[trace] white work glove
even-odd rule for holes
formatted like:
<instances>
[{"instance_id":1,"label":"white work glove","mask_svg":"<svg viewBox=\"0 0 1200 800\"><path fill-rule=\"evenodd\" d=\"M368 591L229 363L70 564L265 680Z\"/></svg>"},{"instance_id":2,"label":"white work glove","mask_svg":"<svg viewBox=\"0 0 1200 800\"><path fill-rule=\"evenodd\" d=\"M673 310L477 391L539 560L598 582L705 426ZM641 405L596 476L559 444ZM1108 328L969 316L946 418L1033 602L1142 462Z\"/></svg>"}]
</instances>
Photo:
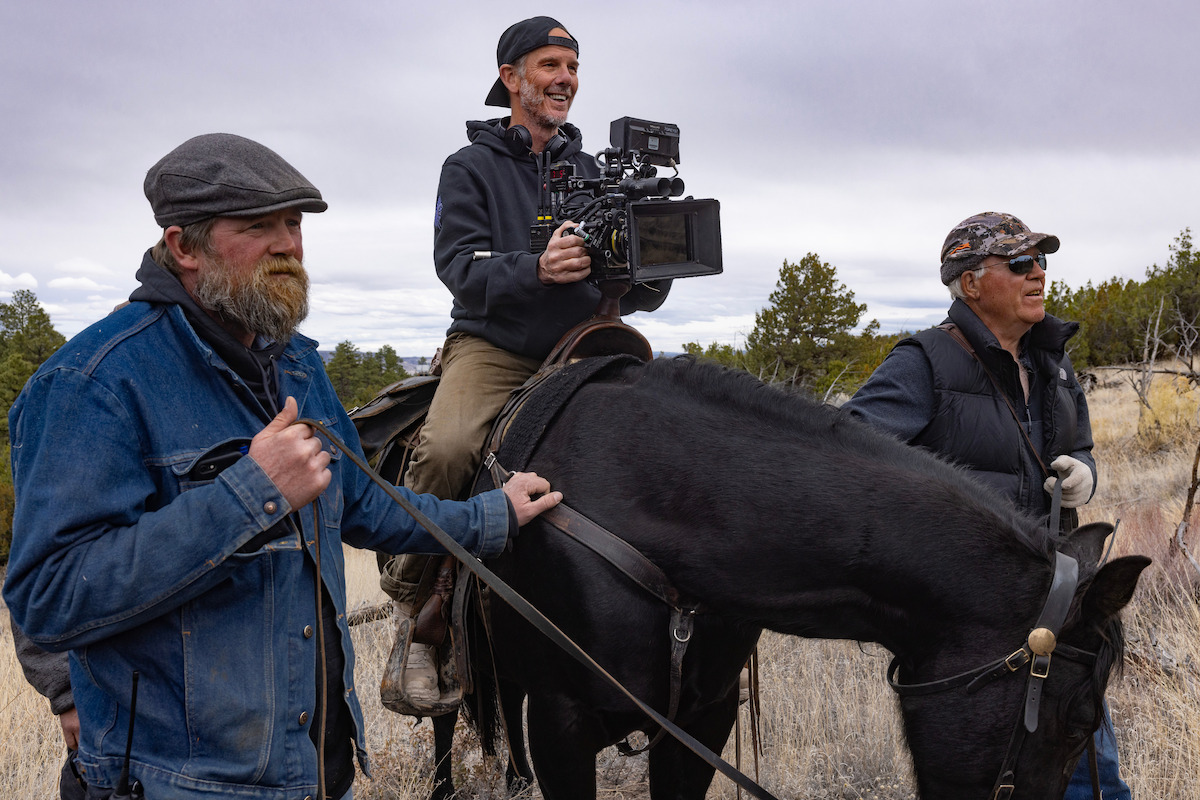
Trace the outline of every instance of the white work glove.
<instances>
[{"instance_id":1,"label":"white work glove","mask_svg":"<svg viewBox=\"0 0 1200 800\"><path fill-rule=\"evenodd\" d=\"M1090 499L1094 484L1092 472L1084 462L1067 455L1062 455L1053 460L1050 466L1062 477L1062 506L1068 508L1075 508L1084 504ZM1052 493L1059 477L1048 477L1044 483L1045 492Z\"/></svg>"}]
</instances>

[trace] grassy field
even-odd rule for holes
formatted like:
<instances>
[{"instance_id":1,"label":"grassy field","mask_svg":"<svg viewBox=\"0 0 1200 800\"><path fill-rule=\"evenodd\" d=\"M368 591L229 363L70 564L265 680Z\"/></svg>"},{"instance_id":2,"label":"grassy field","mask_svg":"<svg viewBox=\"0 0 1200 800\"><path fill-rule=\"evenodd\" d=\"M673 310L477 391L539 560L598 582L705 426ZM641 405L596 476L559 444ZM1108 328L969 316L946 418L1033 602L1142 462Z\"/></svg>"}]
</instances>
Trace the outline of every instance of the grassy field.
<instances>
[{"instance_id":1,"label":"grassy field","mask_svg":"<svg viewBox=\"0 0 1200 800\"><path fill-rule=\"evenodd\" d=\"M1139 405L1130 387L1115 379L1089 393L1101 480L1095 499L1082 510L1083 521L1120 521L1114 555L1141 553L1155 558L1126 614L1128 656L1123 676L1113 681L1108 696L1118 736L1124 774L1136 798L1200 799L1200 611L1195 573L1168 546L1182 515L1198 439L1198 394L1159 376L1151 397L1152 415ZM903 743L895 699L883 678L889 655L876 645L801 640L767 634L761 646L764 756L758 769L762 784L779 797L897 800L915 797L908 756ZM357 799L419 800L427 796L432 765L432 726L383 710L373 687L378 686L380 666L391 643L389 623L377 622L354 627L360 685L376 779L357 782ZM5 613L0 631L0 796L54 798L62 751L61 734L45 700L28 687L15 660ZM482 762L469 732L461 729L456 744L456 780L465 798L503 798L502 765ZM646 757L622 758L610 750L598 758L603 798L645 798ZM348 551L350 605L380 603L372 554ZM736 798L735 787L718 775L708 797ZM1200 533L1189 539L1200 550ZM724 756L734 759L732 740ZM743 770L754 774L749 756Z\"/></svg>"}]
</instances>

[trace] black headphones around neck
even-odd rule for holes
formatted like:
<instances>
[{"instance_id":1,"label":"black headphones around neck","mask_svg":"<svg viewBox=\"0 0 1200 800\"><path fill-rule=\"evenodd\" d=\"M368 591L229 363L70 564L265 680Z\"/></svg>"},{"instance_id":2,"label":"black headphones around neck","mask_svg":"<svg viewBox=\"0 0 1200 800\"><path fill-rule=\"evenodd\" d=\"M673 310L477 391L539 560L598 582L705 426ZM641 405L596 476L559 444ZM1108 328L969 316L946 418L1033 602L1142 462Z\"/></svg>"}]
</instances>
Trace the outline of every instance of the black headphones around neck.
<instances>
[{"instance_id":1,"label":"black headphones around neck","mask_svg":"<svg viewBox=\"0 0 1200 800\"><path fill-rule=\"evenodd\" d=\"M528 155L532 152L532 135L524 125L515 124L508 127L505 132L504 138L507 148L515 155L521 157ZM557 159L566 149L570 140L560 132L556 132L546 144L543 153L548 153L551 160Z\"/></svg>"}]
</instances>

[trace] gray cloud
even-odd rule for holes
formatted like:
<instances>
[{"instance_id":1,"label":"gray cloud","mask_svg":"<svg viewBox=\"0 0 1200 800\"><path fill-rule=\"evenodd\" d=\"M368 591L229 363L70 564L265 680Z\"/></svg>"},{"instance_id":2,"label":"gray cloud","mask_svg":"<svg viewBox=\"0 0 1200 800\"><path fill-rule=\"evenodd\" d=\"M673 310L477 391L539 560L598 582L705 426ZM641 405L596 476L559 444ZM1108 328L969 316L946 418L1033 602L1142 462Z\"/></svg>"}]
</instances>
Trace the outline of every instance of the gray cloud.
<instances>
[{"instance_id":1,"label":"gray cloud","mask_svg":"<svg viewBox=\"0 0 1200 800\"><path fill-rule=\"evenodd\" d=\"M978 210L1007 210L1063 238L1064 248L1051 262L1051 277L1076 285L1118 275L1138 278L1151 262L1164 262L1171 239L1195 220L1191 188L1200 176L1192 86L1200 61L1191 40L1200 12L1185 2L983 2L848 0L842 3L746 2L614 2L562 10L560 18L581 41L581 92L572 114L592 151L606 146L608 121L625 114L673 122L681 126L681 174L692 194L721 199L726 274L681 282L662 310L632 318L662 351L691 340L741 342L773 288L781 262L817 252L887 331L939 322L948 297L936 277L936 252L949 226ZM314 278L314 312L304 329L330 346L347 338L368 349L388 342L404 355L431 354L448 324L449 297L431 269L432 215L439 165L465 141L464 120L499 114L481 104L493 77L495 39L521 12L478 2L403 5L367 2L93 2L75 1L0 6L0 176L0 293L34 287L60 330L72 335L128 296L140 254L159 236L140 189L145 170L170 148L199 132L226 130L256 138L282 153L323 190L331 211L305 220L306 253Z\"/></svg>"}]
</instances>

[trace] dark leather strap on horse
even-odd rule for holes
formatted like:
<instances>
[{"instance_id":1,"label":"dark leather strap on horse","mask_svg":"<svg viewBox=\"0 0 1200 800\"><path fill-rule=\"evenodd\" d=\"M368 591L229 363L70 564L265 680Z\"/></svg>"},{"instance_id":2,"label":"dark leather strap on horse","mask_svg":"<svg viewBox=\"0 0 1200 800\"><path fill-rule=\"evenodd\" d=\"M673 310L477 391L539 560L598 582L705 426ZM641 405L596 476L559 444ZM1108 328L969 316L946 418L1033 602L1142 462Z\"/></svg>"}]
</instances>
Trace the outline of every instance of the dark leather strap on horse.
<instances>
[{"instance_id":1,"label":"dark leather strap on horse","mask_svg":"<svg viewBox=\"0 0 1200 800\"><path fill-rule=\"evenodd\" d=\"M1103 800L1102 791L1100 787L1100 782L1097 751L1094 737L1088 741L1087 751L1089 770L1093 791L1093 800Z\"/></svg>"},{"instance_id":2,"label":"dark leather strap on horse","mask_svg":"<svg viewBox=\"0 0 1200 800\"><path fill-rule=\"evenodd\" d=\"M667 719L674 721L678 708L681 691L682 673L682 661L692 634L694 623L694 611L673 607L671 611L671 649L669 673L670 677L670 689ZM666 733L666 728L659 728L658 732L642 747L635 748L630 745L627 739L617 743L616 748L623 756L633 756L647 751L656 745Z\"/></svg>"},{"instance_id":3,"label":"dark leather strap on horse","mask_svg":"<svg viewBox=\"0 0 1200 800\"><path fill-rule=\"evenodd\" d=\"M541 515L542 519L575 541L591 550L614 566L644 590L674 609L682 605L679 593L662 570L635 548L606 529L571 507L562 503ZM689 612L694 614L696 607L690 606ZM490 455L493 464L499 464Z\"/></svg>"},{"instance_id":4,"label":"dark leather strap on horse","mask_svg":"<svg viewBox=\"0 0 1200 800\"><path fill-rule=\"evenodd\" d=\"M1043 461L1028 434L1012 402L993 374L979 357L975 350L955 323L946 323L937 327L945 331L965 350L974 358L993 385L998 396L1004 400L1032 454L1042 470L1044 477L1049 477L1051 472Z\"/></svg>"},{"instance_id":5,"label":"dark leather strap on horse","mask_svg":"<svg viewBox=\"0 0 1200 800\"><path fill-rule=\"evenodd\" d=\"M635 548L589 518L563 503L541 514L543 520L573 540L591 550L620 571L641 588L671 608L670 628L671 640L669 698L667 718L673 721L678 709L682 679L682 662L693 630L696 608L695 604L681 604L679 593L662 570ZM484 463L490 474L496 487L501 487L511 474L502 466L494 454L489 454ZM617 748L623 755L634 755L650 749L661 739L665 732L662 728L643 748L633 748L626 742L617 743Z\"/></svg>"},{"instance_id":6,"label":"dark leather strap on horse","mask_svg":"<svg viewBox=\"0 0 1200 800\"><path fill-rule=\"evenodd\" d=\"M306 418L297 421L320 433L348 459L409 514L443 547L462 562L476 577L492 589L495 595L507 603L537 630L615 689L702 760L754 796L763 800L779 799L730 765L696 739L632 693L544 615L503 581L409 501L395 487L381 477L320 422Z\"/></svg>"}]
</instances>

